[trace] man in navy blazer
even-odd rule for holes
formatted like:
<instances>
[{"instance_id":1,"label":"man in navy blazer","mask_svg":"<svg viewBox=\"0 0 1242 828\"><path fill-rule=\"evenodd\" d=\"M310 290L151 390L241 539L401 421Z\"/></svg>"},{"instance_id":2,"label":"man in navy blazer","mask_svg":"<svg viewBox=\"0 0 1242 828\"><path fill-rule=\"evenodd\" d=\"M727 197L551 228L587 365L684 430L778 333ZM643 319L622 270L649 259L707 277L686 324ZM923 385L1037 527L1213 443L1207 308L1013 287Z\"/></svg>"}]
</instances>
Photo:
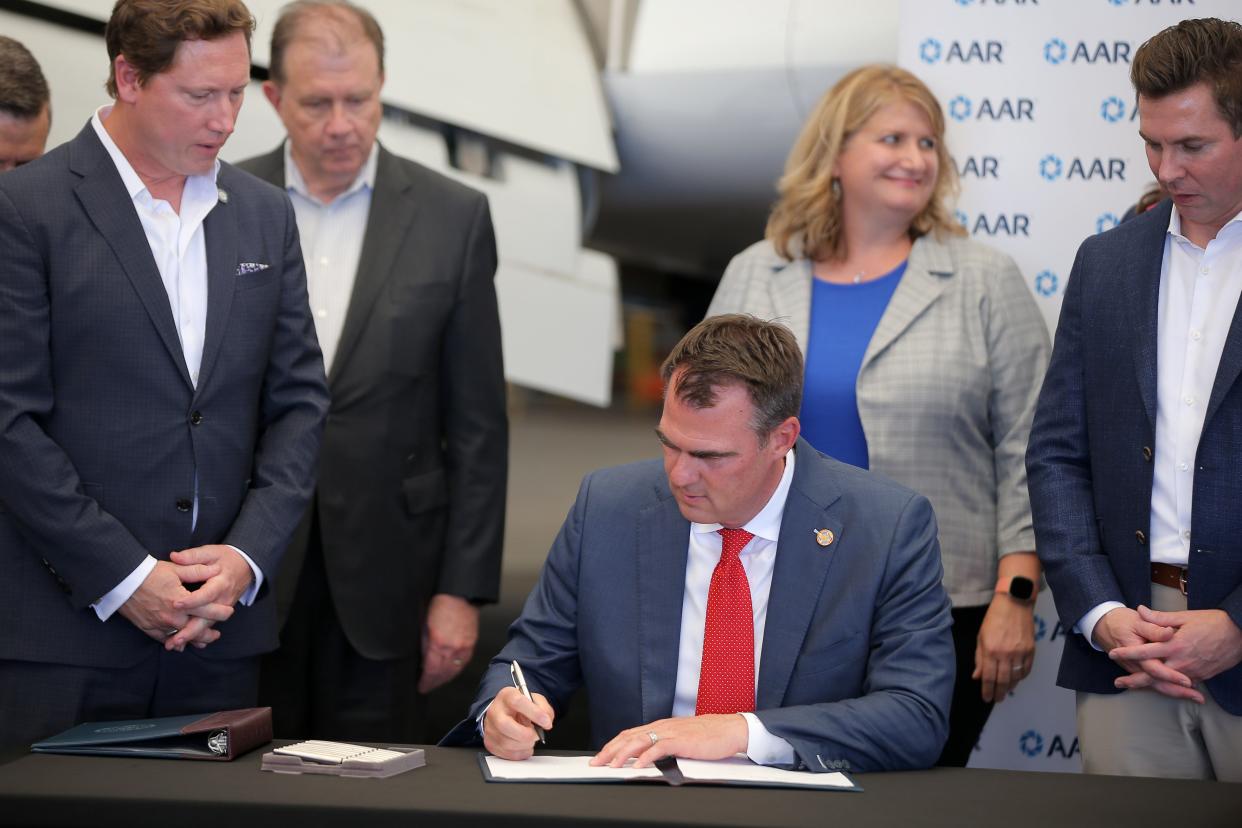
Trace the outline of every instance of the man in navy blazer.
<instances>
[{"instance_id":1,"label":"man in navy blazer","mask_svg":"<svg viewBox=\"0 0 1242 828\"><path fill-rule=\"evenodd\" d=\"M231 132L249 76L249 36L254 21L240 0L121 0L106 29L114 105L101 108L75 139L0 179L0 458L0 744L28 742L85 720L185 714L255 704L259 654L276 647L275 613L267 586L309 497L328 393L310 315L293 211L282 192L216 161L216 155Z\"/></svg>"},{"instance_id":2,"label":"man in navy blazer","mask_svg":"<svg viewBox=\"0 0 1242 828\"><path fill-rule=\"evenodd\" d=\"M1242 311L1242 68L1242 24L1189 19L1156 35L1136 52L1132 65L1140 125L1152 171L1172 198L1115 229L1083 242L1070 275L1050 365L1034 419L1027 460L1037 546L1060 616L1077 634L1066 638L1058 683L1078 692L1078 727L1084 767L1088 772L1242 780L1242 485Z\"/></svg>"},{"instance_id":3,"label":"man in navy blazer","mask_svg":"<svg viewBox=\"0 0 1242 828\"><path fill-rule=\"evenodd\" d=\"M803 369L799 349L786 327L739 315L723 315L700 322L677 346L664 364L665 404L657 434L664 448L663 464L650 460L588 475L505 648L492 660L469 716L446 737L444 744L483 743L492 753L511 760L529 757L537 737L531 723L550 730L576 688L588 691L595 763L617 765L634 756L642 766L669 755L712 760L744 752L757 762L820 772L841 769L860 771L926 767L935 762L945 740L954 673L948 601L943 589L934 515L926 499L883 478L829 459L798 438ZM750 600L728 617L747 619L716 641L728 649L742 643L727 671L702 667L716 658L704 644L712 635L717 571L724 566L720 533L742 528L754 536L740 551ZM739 705L704 708L704 697L718 695L720 673L746 676ZM510 665L515 660L523 667L533 702L511 687Z\"/></svg>"}]
</instances>

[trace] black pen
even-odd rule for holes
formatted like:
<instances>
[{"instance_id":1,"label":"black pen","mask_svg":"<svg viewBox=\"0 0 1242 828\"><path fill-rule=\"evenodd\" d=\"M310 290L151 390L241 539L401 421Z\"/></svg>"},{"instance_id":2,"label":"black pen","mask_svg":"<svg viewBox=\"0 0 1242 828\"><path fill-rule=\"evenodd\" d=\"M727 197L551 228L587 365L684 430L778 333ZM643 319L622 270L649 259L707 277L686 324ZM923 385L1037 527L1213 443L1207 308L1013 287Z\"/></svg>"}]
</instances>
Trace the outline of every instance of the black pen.
<instances>
[{"instance_id":1,"label":"black pen","mask_svg":"<svg viewBox=\"0 0 1242 828\"><path fill-rule=\"evenodd\" d=\"M533 703L533 699L527 685L521 668L518 662L515 660L511 662L511 677L514 685L521 693L524 697ZM531 723L538 737L541 744L546 744L545 732L536 724Z\"/></svg>"}]
</instances>

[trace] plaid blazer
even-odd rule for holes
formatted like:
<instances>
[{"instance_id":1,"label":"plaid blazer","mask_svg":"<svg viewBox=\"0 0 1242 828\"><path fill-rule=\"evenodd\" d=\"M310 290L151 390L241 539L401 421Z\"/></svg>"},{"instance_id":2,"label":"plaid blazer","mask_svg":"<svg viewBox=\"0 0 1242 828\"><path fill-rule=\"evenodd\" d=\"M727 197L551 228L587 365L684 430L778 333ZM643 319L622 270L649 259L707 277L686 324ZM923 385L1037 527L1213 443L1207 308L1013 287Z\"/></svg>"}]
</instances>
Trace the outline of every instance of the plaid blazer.
<instances>
[{"instance_id":1,"label":"plaid blazer","mask_svg":"<svg viewBox=\"0 0 1242 828\"><path fill-rule=\"evenodd\" d=\"M906 270L865 351L856 384L857 404L867 442L871 468L927 496L937 513L945 586L955 606L980 606L992 600L998 556L1035 549L1024 459L1033 412L1050 352L1047 327L1013 260L1004 254L967 239L924 237L914 243ZM813 274L810 260L785 261L767 241L756 243L735 257L726 269L707 315L741 311L788 325L805 355L809 334Z\"/></svg>"}]
</instances>

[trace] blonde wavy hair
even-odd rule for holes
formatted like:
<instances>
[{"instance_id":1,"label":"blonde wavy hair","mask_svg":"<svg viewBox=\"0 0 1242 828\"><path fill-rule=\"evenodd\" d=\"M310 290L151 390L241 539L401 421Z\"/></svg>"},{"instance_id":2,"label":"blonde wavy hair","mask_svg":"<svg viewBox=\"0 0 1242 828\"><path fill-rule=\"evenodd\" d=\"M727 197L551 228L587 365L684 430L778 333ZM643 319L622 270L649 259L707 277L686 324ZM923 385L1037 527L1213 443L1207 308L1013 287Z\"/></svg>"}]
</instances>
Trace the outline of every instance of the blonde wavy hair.
<instances>
[{"instance_id":1,"label":"blonde wavy hair","mask_svg":"<svg viewBox=\"0 0 1242 828\"><path fill-rule=\"evenodd\" d=\"M960 236L966 232L954 218L949 204L958 192L957 172L943 140L945 123L941 105L925 84L909 71L890 65L870 65L854 70L842 78L821 98L802 129L790 153L777 189L780 195L767 224L766 236L781 256L791 260L799 256L819 260L846 256L840 197L834 190L833 167L850 137L861 128L878 109L893 102L910 102L924 111L931 124L936 142L939 174L927 206L912 220L909 230L912 239L930 233Z\"/></svg>"}]
</instances>

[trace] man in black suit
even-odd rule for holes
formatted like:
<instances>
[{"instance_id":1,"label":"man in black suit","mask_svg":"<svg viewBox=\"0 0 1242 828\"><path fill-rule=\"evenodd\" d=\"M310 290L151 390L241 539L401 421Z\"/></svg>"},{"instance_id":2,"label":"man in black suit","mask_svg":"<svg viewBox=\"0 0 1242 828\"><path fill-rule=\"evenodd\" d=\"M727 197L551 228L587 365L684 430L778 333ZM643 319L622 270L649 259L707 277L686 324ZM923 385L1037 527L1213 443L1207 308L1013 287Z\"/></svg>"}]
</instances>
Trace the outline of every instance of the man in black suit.
<instances>
[{"instance_id":1,"label":"man in black suit","mask_svg":"<svg viewBox=\"0 0 1242 828\"><path fill-rule=\"evenodd\" d=\"M113 105L100 108L75 139L0 179L0 494L0 744L30 742L82 721L190 714L255 704L260 654L276 646L275 606L267 588L308 500L327 401L324 373L306 298L305 276L292 209L281 192L216 160L233 128L249 78L251 15L240 0L121 0L106 28Z\"/></svg>"},{"instance_id":2,"label":"man in black suit","mask_svg":"<svg viewBox=\"0 0 1242 828\"><path fill-rule=\"evenodd\" d=\"M497 599L507 475L507 425L498 315L493 280L497 255L486 197L411 161L396 157L377 144L383 79L383 34L370 13L344 2L298 2L285 7L272 32L271 79L263 89L289 132L284 146L241 166L288 191L298 216L316 325L325 353L332 399L314 500L281 572L282 605L290 604L280 651L265 663L262 697L274 707L278 735L354 740L425 741L423 695L454 677L470 657L477 637L478 605Z\"/></svg>"}]
</instances>

